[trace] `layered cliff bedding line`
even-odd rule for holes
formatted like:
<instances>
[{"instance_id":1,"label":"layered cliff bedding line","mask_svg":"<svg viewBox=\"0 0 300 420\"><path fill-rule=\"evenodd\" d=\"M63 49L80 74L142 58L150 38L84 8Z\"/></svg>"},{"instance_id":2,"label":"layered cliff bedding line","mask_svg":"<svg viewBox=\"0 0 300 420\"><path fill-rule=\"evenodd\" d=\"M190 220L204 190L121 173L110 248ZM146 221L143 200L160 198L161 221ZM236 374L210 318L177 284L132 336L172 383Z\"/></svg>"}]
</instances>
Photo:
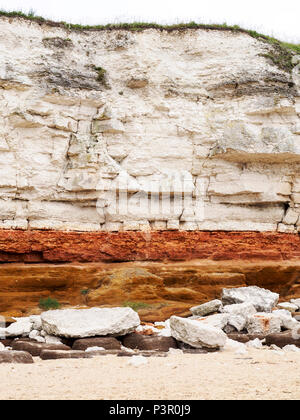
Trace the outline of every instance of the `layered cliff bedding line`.
<instances>
[{"instance_id":1,"label":"layered cliff bedding line","mask_svg":"<svg viewBox=\"0 0 300 420\"><path fill-rule=\"evenodd\" d=\"M282 300L300 297L300 261L228 261L194 260L182 262L139 262L113 263L29 264L0 264L0 315L21 316L40 313L45 309L45 304L52 308L69 307L129 306L138 311L141 318L145 321L155 321L168 319L172 315L188 315L191 307L219 297L223 288L242 287L255 285L279 293Z\"/></svg>"},{"instance_id":2,"label":"layered cliff bedding line","mask_svg":"<svg viewBox=\"0 0 300 420\"><path fill-rule=\"evenodd\" d=\"M197 26L168 30L140 25L141 32L119 27L108 30L72 30L64 25L55 26L43 21L16 18L9 14L0 17L0 211L0 228L4 229L111 232L161 230L206 231L264 231L296 233L300 230L300 127L299 123L300 103L296 50L285 49L280 45L236 28L202 28Z\"/></svg>"},{"instance_id":3,"label":"layered cliff bedding line","mask_svg":"<svg viewBox=\"0 0 300 420\"><path fill-rule=\"evenodd\" d=\"M196 259L208 259L217 261L238 260L284 261L289 260L300 260L300 239L298 235L269 232L202 232L198 231L188 232L167 231L151 232L120 232L116 233L100 232L73 232L0 230L0 263L14 262L40 263L85 262L160 261L180 261Z\"/></svg>"}]
</instances>

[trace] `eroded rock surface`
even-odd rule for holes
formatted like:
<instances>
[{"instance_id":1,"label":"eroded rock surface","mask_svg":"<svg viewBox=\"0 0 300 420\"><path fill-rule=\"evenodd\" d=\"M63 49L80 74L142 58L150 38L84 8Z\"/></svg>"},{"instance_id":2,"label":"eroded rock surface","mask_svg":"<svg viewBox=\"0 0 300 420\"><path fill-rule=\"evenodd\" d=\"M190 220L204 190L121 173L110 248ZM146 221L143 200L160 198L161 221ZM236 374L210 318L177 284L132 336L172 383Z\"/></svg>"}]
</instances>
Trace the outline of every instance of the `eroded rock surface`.
<instances>
[{"instance_id":1,"label":"eroded rock surface","mask_svg":"<svg viewBox=\"0 0 300 420\"><path fill-rule=\"evenodd\" d=\"M178 230L265 231L298 232L300 224L300 190L299 93L289 70L275 65L276 51L274 46L253 38L246 33L212 30L159 31L154 29L131 32L123 30L71 32L66 28L41 25L37 22L0 17L1 58L0 63L1 110L0 115L0 228L29 230L48 229L65 231ZM118 211L113 198L116 191L120 194L129 191L127 212ZM149 213L150 194L155 205ZM172 196L170 207L163 197ZM186 196L186 201L181 201L183 185Z\"/></svg>"}]
</instances>

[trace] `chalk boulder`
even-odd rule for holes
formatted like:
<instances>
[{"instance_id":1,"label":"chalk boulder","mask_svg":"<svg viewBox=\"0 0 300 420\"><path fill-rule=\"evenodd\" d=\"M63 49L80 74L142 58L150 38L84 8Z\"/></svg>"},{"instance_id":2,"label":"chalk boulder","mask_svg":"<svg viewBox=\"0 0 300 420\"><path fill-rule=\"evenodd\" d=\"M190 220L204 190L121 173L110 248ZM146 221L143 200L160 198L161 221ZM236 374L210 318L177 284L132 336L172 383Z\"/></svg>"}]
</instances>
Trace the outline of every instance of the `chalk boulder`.
<instances>
[{"instance_id":1,"label":"chalk boulder","mask_svg":"<svg viewBox=\"0 0 300 420\"><path fill-rule=\"evenodd\" d=\"M227 337L225 333L220 329L204 324L196 320L194 320L172 316L170 319L170 324L172 336L177 340L196 348L212 348L216 349L224 347L226 343Z\"/></svg>"},{"instance_id":2,"label":"chalk boulder","mask_svg":"<svg viewBox=\"0 0 300 420\"><path fill-rule=\"evenodd\" d=\"M44 312L41 316L43 330L50 335L65 337L81 338L99 336L114 335L119 336L127 334L133 331L140 324L140 320L138 314L130 308L125 307L121 308L95 308L78 310L74 309L58 310Z\"/></svg>"},{"instance_id":3,"label":"chalk boulder","mask_svg":"<svg viewBox=\"0 0 300 420\"><path fill-rule=\"evenodd\" d=\"M272 308L276 307L279 297L279 295L268 290L254 286L245 287L228 289L223 289L222 294L222 301L224 306L234 304L248 303L253 305L257 311L262 312L271 312Z\"/></svg>"}]
</instances>

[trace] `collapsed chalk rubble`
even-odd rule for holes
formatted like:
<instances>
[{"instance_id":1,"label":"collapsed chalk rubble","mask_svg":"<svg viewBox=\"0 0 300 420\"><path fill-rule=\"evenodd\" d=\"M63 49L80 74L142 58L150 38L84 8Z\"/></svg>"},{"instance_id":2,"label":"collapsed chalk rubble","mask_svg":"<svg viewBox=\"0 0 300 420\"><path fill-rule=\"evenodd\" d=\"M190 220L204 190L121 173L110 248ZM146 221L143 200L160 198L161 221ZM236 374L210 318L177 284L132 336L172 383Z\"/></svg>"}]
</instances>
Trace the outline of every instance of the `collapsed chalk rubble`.
<instances>
[{"instance_id":1,"label":"collapsed chalk rubble","mask_svg":"<svg viewBox=\"0 0 300 420\"><path fill-rule=\"evenodd\" d=\"M252 349L269 349L279 354L300 348L300 323L297 319L300 315L300 299L293 299L289 302L278 303L279 295L268 290L254 286L228 289L223 289L221 301L217 299L192 307L190 316L184 317L174 316L163 322L141 323L137 312L127 307L117 308L66 309L49 311L29 317L10 319L1 330L0 349L0 363L34 363L33 357L45 360L89 358L109 355L113 356L133 358L132 366L143 366L145 358L190 354L203 354L222 351L243 355Z\"/></svg>"}]
</instances>

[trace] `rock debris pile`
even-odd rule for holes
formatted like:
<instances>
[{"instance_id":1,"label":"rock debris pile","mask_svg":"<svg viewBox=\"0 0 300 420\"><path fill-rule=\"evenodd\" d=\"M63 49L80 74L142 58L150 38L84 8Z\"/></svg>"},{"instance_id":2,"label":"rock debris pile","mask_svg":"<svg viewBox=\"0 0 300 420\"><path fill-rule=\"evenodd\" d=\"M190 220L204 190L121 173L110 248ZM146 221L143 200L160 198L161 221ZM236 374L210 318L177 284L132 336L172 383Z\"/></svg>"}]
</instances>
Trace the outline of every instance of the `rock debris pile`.
<instances>
[{"instance_id":1,"label":"rock debris pile","mask_svg":"<svg viewBox=\"0 0 300 420\"><path fill-rule=\"evenodd\" d=\"M191 308L191 316L185 318L173 316L165 322L141 323L137 312L128 307L118 308L67 309L49 311L29 317L6 319L4 327L0 329L0 363L33 363L36 356L43 360L73 358L89 358L108 354L112 355L132 357L131 366L141 366L146 363L146 357L152 356L165 357L169 354L202 353L221 351L232 351L238 354L246 354L249 348L266 349L282 354L286 351L300 351L300 299L293 299L289 302L278 303L279 294L254 286L237 288L223 289L221 299L208 302Z\"/></svg>"}]
</instances>

